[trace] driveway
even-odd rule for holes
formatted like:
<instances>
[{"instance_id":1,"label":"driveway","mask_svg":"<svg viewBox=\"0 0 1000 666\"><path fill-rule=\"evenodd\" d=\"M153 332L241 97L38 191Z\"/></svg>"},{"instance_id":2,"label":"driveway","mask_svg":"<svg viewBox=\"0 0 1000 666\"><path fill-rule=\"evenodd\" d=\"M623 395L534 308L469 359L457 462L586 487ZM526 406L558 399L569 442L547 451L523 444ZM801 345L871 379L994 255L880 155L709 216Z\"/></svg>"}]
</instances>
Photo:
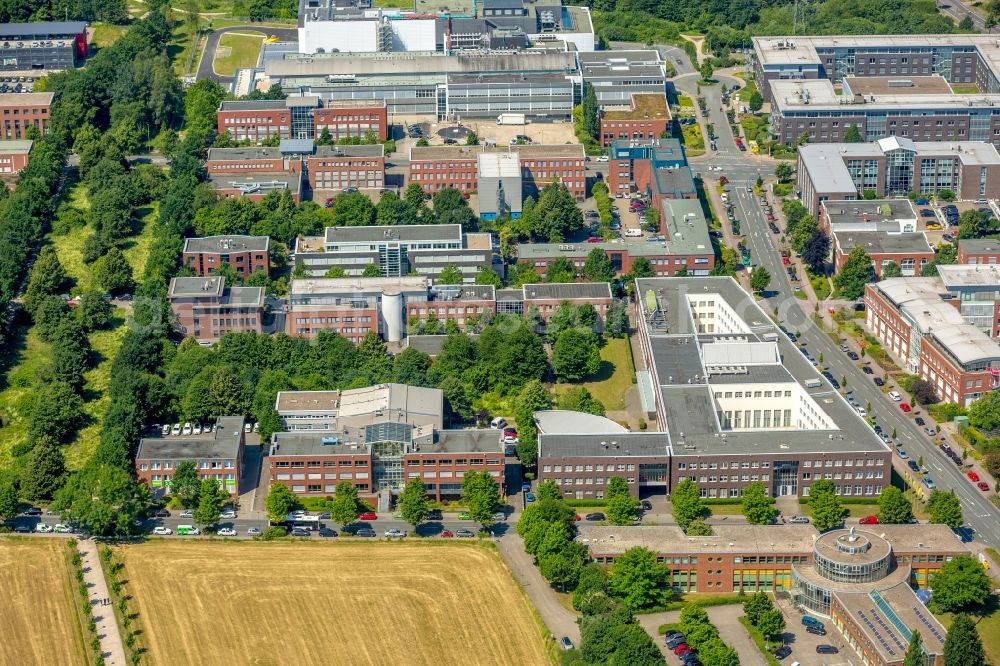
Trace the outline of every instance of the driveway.
<instances>
[{"instance_id":1,"label":"driveway","mask_svg":"<svg viewBox=\"0 0 1000 666\"><path fill-rule=\"evenodd\" d=\"M269 36L273 35L278 37L279 41L286 42L296 42L298 38L297 28L284 28L266 27L250 24L252 25L228 27L216 30L209 34L197 68L196 80L209 79L227 85L233 82L233 77L222 76L215 73L213 67L214 58L221 36L228 32L244 32L248 31L261 32Z\"/></svg>"},{"instance_id":2,"label":"driveway","mask_svg":"<svg viewBox=\"0 0 1000 666\"><path fill-rule=\"evenodd\" d=\"M738 619L744 614L741 604L709 607L705 609L710 620L717 629L723 642L739 654L741 666L768 666L767 662ZM666 647L662 636L656 631L660 625L668 623L678 623L680 618L680 610L661 613L647 614L637 616L640 624L652 637L666 658L668 664L681 664L680 659L672 654Z\"/></svg>"}]
</instances>

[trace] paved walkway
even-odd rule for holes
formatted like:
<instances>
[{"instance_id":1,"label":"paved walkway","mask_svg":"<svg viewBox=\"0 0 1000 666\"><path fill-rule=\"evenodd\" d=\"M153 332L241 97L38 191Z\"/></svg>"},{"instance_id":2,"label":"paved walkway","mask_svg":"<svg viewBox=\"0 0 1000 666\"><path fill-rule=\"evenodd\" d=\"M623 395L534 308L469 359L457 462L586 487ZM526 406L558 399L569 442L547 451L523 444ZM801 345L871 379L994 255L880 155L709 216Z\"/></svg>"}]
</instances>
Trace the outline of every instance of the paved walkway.
<instances>
[{"instance_id":1,"label":"paved walkway","mask_svg":"<svg viewBox=\"0 0 1000 666\"><path fill-rule=\"evenodd\" d=\"M741 604L705 608L710 620L717 629L723 642L739 654L741 666L767 666L767 662L745 629L740 623L738 618L744 614ZM668 623L679 623L680 611L637 615L640 624L652 636L654 641L667 659L668 664L679 664L680 660L666 648L663 638L657 632L659 626Z\"/></svg>"},{"instance_id":2,"label":"paved walkway","mask_svg":"<svg viewBox=\"0 0 1000 666\"><path fill-rule=\"evenodd\" d=\"M557 639L563 636L568 636L576 646L580 646L580 634L576 614L562 606L546 580L541 576L530 555L525 552L523 541L519 535L511 531L496 540L496 544L507 565L532 602L551 634Z\"/></svg>"},{"instance_id":3,"label":"paved walkway","mask_svg":"<svg viewBox=\"0 0 1000 666\"><path fill-rule=\"evenodd\" d=\"M118 625L115 618L113 605L101 606L101 599L111 598L103 572L97 545L91 538L78 542L85 582L89 589L89 599L93 612L93 618L97 626L97 635L100 640L102 655L107 666L126 666L127 660Z\"/></svg>"}]
</instances>

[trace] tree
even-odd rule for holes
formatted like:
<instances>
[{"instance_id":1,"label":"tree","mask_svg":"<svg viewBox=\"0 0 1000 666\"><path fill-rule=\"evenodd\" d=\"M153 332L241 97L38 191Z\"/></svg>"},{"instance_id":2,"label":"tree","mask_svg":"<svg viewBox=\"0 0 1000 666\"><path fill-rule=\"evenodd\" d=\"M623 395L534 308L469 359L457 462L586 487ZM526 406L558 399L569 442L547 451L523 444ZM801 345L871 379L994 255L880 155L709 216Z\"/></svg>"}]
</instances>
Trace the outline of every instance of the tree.
<instances>
[{"instance_id":1,"label":"tree","mask_svg":"<svg viewBox=\"0 0 1000 666\"><path fill-rule=\"evenodd\" d=\"M54 508L62 513L66 520L76 522L93 534L99 535L112 533L121 536L132 534L135 530L135 520L142 514L149 500L149 489L143 484L137 485L126 470L118 466L102 464L93 461L71 476L66 483L56 494Z\"/></svg>"},{"instance_id":2,"label":"tree","mask_svg":"<svg viewBox=\"0 0 1000 666\"><path fill-rule=\"evenodd\" d=\"M960 502L954 492L945 492L933 489L928 500L927 508L931 523L947 525L953 529L960 527L964 521Z\"/></svg>"},{"instance_id":3,"label":"tree","mask_svg":"<svg viewBox=\"0 0 1000 666\"><path fill-rule=\"evenodd\" d=\"M701 518L696 518L690 522L685 530L685 534L689 536L712 536L714 533L710 525Z\"/></svg>"},{"instance_id":4,"label":"tree","mask_svg":"<svg viewBox=\"0 0 1000 666\"><path fill-rule=\"evenodd\" d=\"M701 81L707 83L712 81L712 76L714 72L714 67L711 61L707 57L699 67L699 72L701 76Z\"/></svg>"},{"instance_id":5,"label":"tree","mask_svg":"<svg viewBox=\"0 0 1000 666\"><path fill-rule=\"evenodd\" d=\"M588 254L583 269L583 273L590 282L612 282L615 277L615 270L605 251L601 248L594 248Z\"/></svg>"},{"instance_id":6,"label":"tree","mask_svg":"<svg viewBox=\"0 0 1000 666\"><path fill-rule=\"evenodd\" d=\"M635 520L636 515L639 508L639 501L629 495L618 495L607 500L606 505L606 512L608 521L612 524L617 525L631 525Z\"/></svg>"},{"instance_id":7,"label":"tree","mask_svg":"<svg viewBox=\"0 0 1000 666\"><path fill-rule=\"evenodd\" d=\"M202 525L209 525L219 520L223 498L228 498L228 494L220 488L219 483L216 479L206 478L201 480L198 495L198 504L193 516L195 523Z\"/></svg>"},{"instance_id":8,"label":"tree","mask_svg":"<svg viewBox=\"0 0 1000 666\"><path fill-rule=\"evenodd\" d=\"M915 401L922 405L929 405L937 403L939 399L936 393L934 386L931 382L924 380L917 380L911 387L911 392Z\"/></svg>"},{"instance_id":9,"label":"tree","mask_svg":"<svg viewBox=\"0 0 1000 666\"><path fill-rule=\"evenodd\" d=\"M780 182L784 183L790 180L792 175L792 166L786 162L781 162L775 166L775 175Z\"/></svg>"},{"instance_id":10,"label":"tree","mask_svg":"<svg viewBox=\"0 0 1000 666\"><path fill-rule=\"evenodd\" d=\"M582 101L582 112L583 128L588 135L595 139L599 139L600 129L600 123L599 108L595 91L592 84L584 83L584 95Z\"/></svg>"},{"instance_id":11,"label":"tree","mask_svg":"<svg viewBox=\"0 0 1000 666\"><path fill-rule=\"evenodd\" d=\"M407 481L399 500L401 512L404 520L414 527L425 521L429 515L428 498L425 485L420 478L414 478Z\"/></svg>"},{"instance_id":12,"label":"tree","mask_svg":"<svg viewBox=\"0 0 1000 666\"><path fill-rule=\"evenodd\" d=\"M744 613L751 624L756 626L761 615L775 606L766 592L755 592L748 597L743 603L743 607Z\"/></svg>"},{"instance_id":13,"label":"tree","mask_svg":"<svg viewBox=\"0 0 1000 666\"><path fill-rule=\"evenodd\" d=\"M375 221L375 207L367 196L360 192L351 192L337 195L334 199L331 211L335 225L342 226L369 226Z\"/></svg>"},{"instance_id":14,"label":"tree","mask_svg":"<svg viewBox=\"0 0 1000 666\"><path fill-rule=\"evenodd\" d=\"M500 277L494 270L481 265L477 270L474 282L478 285L492 285L498 289L504 286Z\"/></svg>"},{"instance_id":15,"label":"tree","mask_svg":"<svg viewBox=\"0 0 1000 666\"><path fill-rule=\"evenodd\" d=\"M654 273L652 266L648 258L644 257L637 257L633 263L630 275L633 279L653 277Z\"/></svg>"},{"instance_id":16,"label":"tree","mask_svg":"<svg viewBox=\"0 0 1000 666\"><path fill-rule=\"evenodd\" d=\"M850 252L846 261L834 278L834 284L840 290L843 297L850 300L854 300L860 297L864 292L865 284L872 282L872 260L862 245L858 245Z\"/></svg>"},{"instance_id":17,"label":"tree","mask_svg":"<svg viewBox=\"0 0 1000 666\"><path fill-rule=\"evenodd\" d=\"M752 113L756 113L760 111L763 106L764 99L759 90L754 90L750 95L748 101L748 107Z\"/></svg>"},{"instance_id":18,"label":"tree","mask_svg":"<svg viewBox=\"0 0 1000 666\"><path fill-rule=\"evenodd\" d=\"M662 604L668 595L669 570L666 566L657 562L657 555L652 551L639 546L628 550L615 560L609 575L609 585L612 592L623 600L626 606L632 610L637 610Z\"/></svg>"},{"instance_id":19,"label":"tree","mask_svg":"<svg viewBox=\"0 0 1000 666\"><path fill-rule=\"evenodd\" d=\"M180 502L183 507L188 508L196 505L200 484L197 474L197 470L194 462L188 460L179 462L172 478L170 487L170 491Z\"/></svg>"},{"instance_id":20,"label":"tree","mask_svg":"<svg viewBox=\"0 0 1000 666\"><path fill-rule=\"evenodd\" d=\"M377 264L373 263L365 267L362 273L362 277L368 278L379 277L381 276L381 271Z\"/></svg>"},{"instance_id":21,"label":"tree","mask_svg":"<svg viewBox=\"0 0 1000 666\"><path fill-rule=\"evenodd\" d=\"M754 481L744 489L741 502L743 514L750 524L765 525L771 524L777 514L777 510L774 505L774 499L769 495L763 482Z\"/></svg>"},{"instance_id":22,"label":"tree","mask_svg":"<svg viewBox=\"0 0 1000 666\"><path fill-rule=\"evenodd\" d=\"M81 298L77 310L80 323L87 332L94 331L105 327L110 323L114 309L108 296L100 291L86 291Z\"/></svg>"},{"instance_id":23,"label":"tree","mask_svg":"<svg viewBox=\"0 0 1000 666\"><path fill-rule=\"evenodd\" d=\"M829 239L823 231L815 228L804 243L801 254L802 259L813 273L822 273L825 267L826 259L829 253L830 243Z\"/></svg>"},{"instance_id":24,"label":"tree","mask_svg":"<svg viewBox=\"0 0 1000 666\"><path fill-rule=\"evenodd\" d=\"M41 250L29 273L27 285L25 289L24 302L25 309L30 313L34 313L36 308L45 297L58 294L64 286L68 277L52 245L44 245Z\"/></svg>"},{"instance_id":25,"label":"tree","mask_svg":"<svg viewBox=\"0 0 1000 666\"><path fill-rule=\"evenodd\" d=\"M955 616L951 625L948 630L944 645L944 658L946 666L978 666L988 663L982 642L979 636L975 625L969 615L960 613Z\"/></svg>"},{"instance_id":26,"label":"tree","mask_svg":"<svg viewBox=\"0 0 1000 666\"><path fill-rule=\"evenodd\" d=\"M539 380L533 380L525 384L516 398L514 406L514 415L519 431L519 442L517 446L517 454L522 464L529 467L536 463L537 449L536 432L533 420L533 412L546 410L552 407L551 394Z\"/></svg>"},{"instance_id":27,"label":"tree","mask_svg":"<svg viewBox=\"0 0 1000 666\"><path fill-rule=\"evenodd\" d=\"M458 285L463 283L463 275L460 269L454 264L449 264L442 269L438 277L435 281L436 284L447 285Z\"/></svg>"},{"instance_id":28,"label":"tree","mask_svg":"<svg viewBox=\"0 0 1000 666\"><path fill-rule=\"evenodd\" d=\"M984 394L972 403L968 411L970 425L980 430L993 431L1000 429L1000 393L991 391Z\"/></svg>"},{"instance_id":29,"label":"tree","mask_svg":"<svg viewBox=\"0 0 1000 666\"><path fill-rule=\"evenodd\" d=\"M960 555L953 558L950 562L946 562L939 572L931 577L929 585L933 593L929 604L934 612L950 612L963 610L972 606L980 606L989 598L992 588L991 582L980 563L970 555Z\"/></svg>"},{"instance_id":30,"label":"tree","mask_svg":"<svg viewBox=\"0 0 1000 666\"><path fill-rule=\"evenodd\" d=\"M270 484L267 496L265 502L265 506L269 521L276 524L285 522L287 516L300 505L299 500L288 486L279 482L274 482Z\"/></svg>"},{"instance_id":31,"label":"tree","mask_svg":"<svg viewBox=\"0 0 1000 666\"><path fill-rule=\"evenodd\" d=\"M565 410L583 412L603 416L606 410L603 404L592 396L592 394L583 386L578 386L570 389L559 396L558 401L559 408Z\"/></svg>"},{"instance_id":32,"label":"tree","mask_svg":"<svg viewBox=\"0 0 1000 666\"><path fill-rule=\"evenodd\" d=\"M902 277L902 272L900 266L893 261L890 261L882 266L880 278L884 280L892 278Z\"/></svg>"},{"instance_id":33,"label":"tree","mask_svg":"<svg viewBox=\"0 0 1000 666\"><path fill-rule=\"evenodd\" d=\"M891 485L885 488L880 495L878 502L879 506L878 519L880 523L893 524L904 524L909 523L913 516L912 503L899 488Z\"/></svg>"},{"instance_id":34,"label":"tree","mask_svg":"<svg viewBox=\"0 0 1000 666\"><path fill-rule=\"evenodd\" d=\"M912 631L908 646L904 658L903 666L925 666L926 660L922 646L922 636L918 629L917 631Z\"/></svg>"},{"instance_id":35,"label":"tree","mask_svg":"<svg viewBox=\"0 0 1000 666\"><path fill-rule=\"evenodd\" d=\"M34 441L47 436L59 443L68 443L83 420L83 402L70 385L60 381L52 381L43 384L37 389L35 403L31 409L28 430L29 437Z\"/></svg>"},{"instance_id":36,"label":"tree","mask_svg":"<svg viewBox=\"0 0 1000 666\"><path fill-rule=\"evenodd\" d=\"M497 483L490 473L485 471L467 472L464 477L462 487L462 499L472 519L484 526L492 524L494 512L500 503L500 496Z\"/></svg>"},{"instance_id":37,"label":"tree","mask_svg":"<svg viewBox=\"0 0 1000 666\"><path fill-rule=\"evenodd\" d=\"M19 481L20 493L28 500L35 501L51 499L65 481L66 471L62 452L57 443L51 437L41 437L35 443L24 464Z\"/></svg>"},{"instance_id":38,"label":"tree","mask_svg":"<svg viewBox=\"0 0 1000 666\"><path fill-rule=\"evenodd\" d=\"M681 529L686 529L691 522L703 515L704 509L698 488L691 479L685 479L676 486L670 497L674 517Z\"/></svg>"},{"instance_id":39,"label":"tree","mask_svg":"<svg viewBox=\"0 0 1000 666\"><path fill-rule=\"evenodd\" d=\"M764 266L761 264L753 268L750 280L750 285L753 291L759 293L765 291L768 287L771 280L771 276Z\"/></svg>"},{"instance_id":40,"label":"tree","mask_svg":"<svg viewBox=\"0 0 1000 666\"><path fill-rule=\"evenodd\" d=\"M548 499L558 500L561 499L562 495L557 483L551 479L547 479L539 484L537 488L537 495L539 500Z\"/></svg>"},{"instance_id":41,"label":"tree","mask_svg":"<svg viewBox=\"0 0 1000 666\"><path fill-rule=\"evenodd\" d=\"M786 624L784 616L780 610L772 607L762 612L759 616L755 625L759 629L766 639L780 634L785 630Z\"/></svg>"},{"instance_id":42,"label":"tree","mask_svg":"<svg viewBox=\"0 0 1000 666\"><path fill-rule=\"evenodd\" d=\"M844 516L844 509L840 500L836 494L834 484L828 480L816 480L809 489L810 505L815 526L821 533L841 524Z\"/></svg>"},{"instance_id":43,"label":"tree","mask_svg":"<svg viewBox=\"0 0 1000 666\"><path fill-rule=\"evenodd\" d=\"M10 520L16 517L19 512L19 497L14 477L9 473L0 474L0 520Z\"/></svg>"},{"instance_id":44,"label":"tree","mask_svg":"<svg viewBox=\"0 0 1000 666\"><path fill-rule=\"evenodd\" d=\"M336 485L333 501L330 508L331 518L344 527L355 521L358 515L358 508L359 504L357 487L352 483L348 481L342 481Z\"/></svg>"},{"instance_id":45,"label":"tree","mask_svg":"<svg viewBox=\"0 0 1000 666\"><path fill-rule=\"evenodd\" d=\"M970 209L961 213L959 219L958 230L956 236L959 239L971 239L980 238L992 233L994 226L994 220L975 209Z\"/></svg>"},{"instance_id":46,"label":"tree","mask_svg":"<svg viewBox=\"0 0 1000 666\"><path fill-rule=\"evenodd\" d=\"M112 247L93 264L93 274L95 282L108 292L114 294L118 294L130 291L134 286L132 269L124 255L118 248Z\"/></svg>"},{"instance_id":47,"label":"tree","mask_svg":"<svg viewBox=\"0 0 1000 666\"><path fill-rule=\"evenodd\" d=\"M329 278L343 278L347 276L347 274L344 268L339 266L334 266L329 269L325 273L324 277Z\"/></svg>"},{"instance_id":48,"label":"tree","mask_svg":"<svg viewBox=\"0 0 1000 666\"><path fill-rule=\"evenodd\" d=\"M545 273L545 282L550 283L567 283L574 282L576 278L576 270L566 257L560 256L547 265Z\"/></svg>"},{"instance_id":49,"label":"tree","mask_svg":"<svg viewBox=\"0 0 1000 666\"><path fill-rule=\"evenodd\" d=\"M593 333L580 331L574 328L568 328L560 333L553 348L552 362L553 368L558 378L562 381L576 382L597 373L600 368L601 360L596 337Z\"/></svg>"},{"instance_id":50,"label":"tree","mask_svg":"<svg viewBox=\"0 0 1000 666\"><path fill-rule=\"evenodd\" d=\"M851 124L846 130L843 136L843 143L861 143L865 141L861 134L859 124Z\"/></svg>"}]
</instances>

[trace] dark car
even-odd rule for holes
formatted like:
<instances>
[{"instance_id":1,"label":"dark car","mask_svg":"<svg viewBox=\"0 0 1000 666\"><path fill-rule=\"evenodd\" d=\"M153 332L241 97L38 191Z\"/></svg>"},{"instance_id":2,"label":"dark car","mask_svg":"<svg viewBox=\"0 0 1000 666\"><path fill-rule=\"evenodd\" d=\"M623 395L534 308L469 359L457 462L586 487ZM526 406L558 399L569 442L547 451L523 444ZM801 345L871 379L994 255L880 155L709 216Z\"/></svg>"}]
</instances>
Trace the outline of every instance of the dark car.
<instances>
[{"instance_id":1,"label":"dark car","mask_svg":"<svg viewBox=\"0 0 1000 666\"><path fill-rule=\"evenodd\" d=\"M428 512L427 520L443 520L443 515L441 510L437 509L433 509Z\"/></svg>"},{"instance_id":2,"label":"dark car","mask_svg":"<svg viewBox=\"0 0 1000 666\"><path fill-rule=\"evenodd\" d=\"M373 529L369 528L358 528L354 533L355 536L360 537L367 537L369 538L376 537L376 533Z\"/></svg>"},{"instance_id":3,"label":"dark car","mask_svg":"<svg viewBox=\"0 0 1000 666\"><path fill-rule=\"evenodd\" d=\"M664 635L667 640L669 640L675 637L679 636L683 637L684 635L683 633L677 630L667 630Z\"/></svg>"},{"instance_id":4,"label":"dark car","mask_svg":"<svg viewBox=\"0 0 1000 666\"><path fill-rule=\"evenodd\" d=\"M873 374L873 370L868 366L864 366L862 369L863 373L868 375L872 375Z\"/></svg>"},{"instance_id":5,"label":"dark car","mask_svg":"<svg viewBox=\"0 0 1000 666\"><path fill-rule=\"evenodd\" d=\"M154 517L159 518L165 518L170 516L170 512L167 509L161 508L154 512Z\"/></svg>"},{"instance_id":6,"label":"dark car","mask_svg":"<svg viewBox=\"0 0 1000 666\"><path fill-rule=\"evenodd\" d=\"M585 519L588 521L602 521L606 519L605 514L599 512L590 513L586 514Z\"/></svg>"},{"instance_id":7,"label":"dark car","mask_svg":"<svg viewBox=\"0 0 1000 666\"><path fill-rule=\"evenodd\" d=\"M779 649L774 652L774 657L780 660L785 658L791 654L792 650L788 645L782 645Z\"/></svg>"},{"instance_id":8,"label":"dark car","mask_svg":"<svg viewBox=\"0 0 1000 666\"><path fill-rule=\"evenodd\" d=\"M323 527L318 530L319 537L324 537L328 538L333 537L337 537L337 532L334 530L329 528Z\"/></svg>"},{"instance_id":9,"label":"dark car","mask_svg":"<svg viewBox=\"0 0 1000 666\"><path fill-rule=\"evenodd\" d=\"M859 360L859 356L856 352L852 351L848 351L847 354L848 358L852 360Z\"/></svg>"},{"instance_id":10,"label":"dark car","mask_svg":"<svg viewBox=\"0 0 1000 666\"><path fill-rule=\"evenodd\" d=\"M884 386L884 381L879 377L875 377L873 381L876 386L880 387Z\"/></svg>"},{"instance_id":11,"label":"dark car","mask_svg":"<svg viewBox=\"0 0 1000 666\"><path fill-rule=\"evenodd\" d=\"M907 464L910 469L915 472L919 472L919 467L915 461L911 460L907 460Z\"/></svg>"},{"instance_id":12,"label":"dark car","mask_svg":"<svg viewBox=\"0 0 1000 666\"><path fill-rule=\"evenodd\" d=\"M824 636L826 635L826 630L822 627L809 626L805 628L807 632L815 635Z\"/></svg>"},{"instance_id":13,"label":"dark car","mask_svg":"<svg viewBox=\"0 0 1000 666\"><path fill-rule=\"evenodd\" d=\"M651 511L653 508L652 503L648 500L642 500L641 503L641 509L644 511Z\"/></svg>"},{"instance_id":14,"label":"dark car","mask_svg":"<svg viewBox=\"0 0 1000 666\"><path fill-rule=\"evenodd\" d=\"M307 529L301 528L293 528L290 533L292 537L302 537L307 538L311 536L311 531Z\"/></svg>"},{"instance_id":15,"label":"dark car","mask_svg":"<svg viewBox=\"0 0 1000 666\"><path fill-rule=\"evenodd\" d=\"M18 524L20 525L15 526L14 531L18 533L31 533L32 531L31 526L23 524Z\"/></svg>"},{"instance_id":16,"label":"dark car","mask_svg":"<svg viewBox=\"0 0 1000 666\"><path fill-rule=\"evenodd\" d=\"M839 650L835 646L823 644L816 646L816 652L820 654L838 654Z\"/></svg>"},{"instance_id":17,"label":"dark car","mask_svg":"<svg viewBox=\"0 0 1000 666\"><path fill-rule=\"evenodd\" d=\"M27 516L41 516L42 512L40 508L31 506L26 509L21 513Z\"/></svg>"},{"instance_id":18,"label":"dark car","mask_svg":"<svg viewBox=\"0 0 1000 666\"><path fill-rule=\"evenodd\" d=\"M919 210L922 217L935 217L935 212L931 209L925 209L927 208Z\"/></svg>"},{"instance_id":19,"label":"dark car","mask_svg":"<svg viewBox=\"0 0 1000 666\"><path fill-rule=\"evenodd\" d=\"M916 417L915 420L916 425L920 426L924 426L925 422L923 418L921 417Z\"/></svg>"}]
</instances>

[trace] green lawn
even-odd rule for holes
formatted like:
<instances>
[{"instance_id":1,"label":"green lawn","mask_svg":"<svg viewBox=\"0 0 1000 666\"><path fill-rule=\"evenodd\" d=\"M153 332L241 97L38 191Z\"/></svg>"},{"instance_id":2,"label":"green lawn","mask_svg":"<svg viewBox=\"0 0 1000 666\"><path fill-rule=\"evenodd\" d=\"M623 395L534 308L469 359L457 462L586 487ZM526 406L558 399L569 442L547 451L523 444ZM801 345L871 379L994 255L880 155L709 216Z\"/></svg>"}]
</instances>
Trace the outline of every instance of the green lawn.
<instances>
[{"instance_id":1,"label":"green lawn","mask_svg":"<svg viewBox=\"0 0 1000 666\"><path fill-rule=\"evenodd\" d=\"M690 157L698 156L704 154L705 150L705 144L699 124L682 125L682 141L684 145L686 154Z\"/></svg>"},{"instance_id":2,"label":"green lawn","mask_svg":"<svg viewBox=\"0 0 1000 666\"><path fill-rule=\"evenodd\" d=\"M952 85L952 89L953 93L958 94L977 94L981 92L979 87L974 84L964 84L962 85Z\"/></svg>"},{"instance_id":3,"label":"green lawn","mask_svg":"<svg viewBox=\"0 0 1000 666\"><path fill-rule=\"evenodd\" d=\"M599 374L590 380L581 384L610 411L625 409L624 395L634 384L633 380L635 372L628 339L609 339L601 350L602 365ZM557 395L564 392L577 385L573 384L557 384L555 388Z\"/></svg>"},{"instance_id":4,"label":"green lawn","mask_svg":"<svg viewBox=\"0 0 1000 666\"><path fill-rule=\"evenodd\" d=\"M215 72L220 75L231 76L237 69L250 68L256 66L265 35L261 33L248 33L226 33L222 35L213 65Z\"/></svg>"},{"instance_id":5,"label":"green lawn","mask_svg":"<svg viewBox=\"0 0 1000 666\"><path fill-rule=\"evenodd\" d=\"M807 272L810 283L818 301L824 300L830 296L831 290L830 280L826 277L821 275L815 275L808 271Z\"/></svg>"},{"instance_id":6,"label":"green lawn","mask_svg":"<svg viewBox=\"0 0 1000 666\"><path fill-rule=\"evenodd\" d=\"M682 93L678 93L678 103L679 107L683 108L687 108L694 109L694 102L691 97L687 95Z\"/></svg>"},{"instance_id":7,"label":"green lawn","mask_svg":"<svg viewBox=\"0 0 1000 666\"><path fill-rule=\"evenodd\" d=\"M116 41L128 30L127 26L107 24L98 22L92 24L94 32L92 40L93 45L98 49L108 47Z\"/></svg>"},{"instance_id":8,"label":"green lawn","mask_svg":"<svg viewBox=\"0 0 1000 666\"><path fill-rule=\"evenodd\" d=\"M37 335L26 327L20 326L13 331L10 343L5 346L3 357L10 362L4 366L5 373L0 394L0 438L0 469L8 468L13 461L11 450L15 445L27 441L27 419L26 415L34 401L33 383L36 371L47 362L49 355L49 346L40 340Z\"/></svg>"},{"instance_id":9,"label":"green lawn","mask_svg":"<svg viewBox=\"0 0 1000 666\"><path fill-rule=\"evenodd\" d=\"M977 629L985 650L989 663L994 664L1000 664L1000 608L997 603L997 597L992 597L987 603L987 607L981 615L974 612L970 613ZM935 616L946 628L950 627L954 614L948 613Z\"/></svg>"},{"instance_id":10,"label":"green lawn","mask_svg":"<svg viewBox=\"0 0 1000 666\"><path fill-rule=\"evenodd\" d=\"M379 8L414 9L413 8L414 3L410 0L375 0L374 7Z\"/></svg>"}]
</instances>

